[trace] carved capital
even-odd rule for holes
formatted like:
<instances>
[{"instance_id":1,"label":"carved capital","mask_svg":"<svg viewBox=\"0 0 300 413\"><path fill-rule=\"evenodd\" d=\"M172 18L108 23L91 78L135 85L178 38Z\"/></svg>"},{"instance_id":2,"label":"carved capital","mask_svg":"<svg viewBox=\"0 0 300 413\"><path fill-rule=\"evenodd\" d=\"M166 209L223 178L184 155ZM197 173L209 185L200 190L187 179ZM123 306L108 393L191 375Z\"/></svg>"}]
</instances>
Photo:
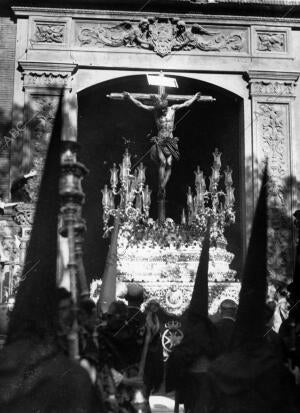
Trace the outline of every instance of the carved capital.
<instances>
[{"instance_id":1,"label":"carved capital","mask_svg":"<svg viewBox=\"0 0 300 413\"><path fill-rule=\"evenodd\" d=\"M291 97L295 97L295 89L297 81L299 77L298 73L260 72L251 71L247 73L249 83L250 95L253 96Z\"/></svg>"},{"instance_id":2,"label":"carved capital","mask_svg":"<svg viewBox=\"0 0 300 413\"><path fill-rule=\"evenodd\" d=\"M23 61L19 61L19 68L23 73L24 87L33 87L56 88L71 88L72 74L76 71L77 66L73 64L59 64L33 62Z\"/></svg>"},{"instance_id":3,"label":"carved capital","mask_svg":"<svg viewBox=\"0 0 300 413\"><path fill-rule=\"evenodd\" d=\"M282 81L260 80L260 81L256 80L254 81L250 81L250 92L252 96L282 96L295 97L295 90L296 82L292 81Z\"/></svg>"},{"instance_id":4,"label":"carved capital","mask_svg":"<svg viewBox=\"0 0 300 413\"><path fill-rule=\"evenodd\" d=\"M69 81L70 79L69 74L65 73L51 72L25 72L23 76L24 82L24 87L46 87L65 88L69 86Z\"/></svg>"}]
</instances>

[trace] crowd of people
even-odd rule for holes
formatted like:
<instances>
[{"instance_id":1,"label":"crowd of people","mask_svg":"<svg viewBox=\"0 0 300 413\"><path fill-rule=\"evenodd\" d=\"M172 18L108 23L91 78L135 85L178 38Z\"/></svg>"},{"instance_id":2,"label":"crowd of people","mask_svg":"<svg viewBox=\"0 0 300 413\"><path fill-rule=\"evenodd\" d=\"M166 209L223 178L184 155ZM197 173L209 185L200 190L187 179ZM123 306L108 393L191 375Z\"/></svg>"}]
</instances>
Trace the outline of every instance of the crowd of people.
<instances>
[{"instance_id":1,"label":"crowd of people","mask_svg":"<svg viewBox=\"0 0 300 413\"><path fill-rule=\"evenodd\" d=\"M126 413L136 412L139 408L146 412L150 412L149 397L152 392L158 390L162 384L164 370L163 353L160 335L160 324L156 312L148 311L147 306L143 313L138 307L128 305L123 301L113 301L110 305L107 313L103 314L97 312L97 307L94 301L90 299L83 300L79 304L76 316L71 295L66 289L58 288L58 341L60 350L68 356L70 345L70 335L74 327L74 320L78 321L78 339L80 362L81 366L87 371L94 387L98 405L95 411Z\"/></svg>"},{"instance_id":2,"label":"crowd of people","mask_svg":"<svg viewBox=\"0 0 300 413\"><path fill-rule=\"evenodd\" d=\"M300 314L299 307L292 294L288 295L290 309L289 316L281 325L278 334L274 330L274 302L266 303L264 313L264 334L253 342L237 349L232 347L237 313L237 303L229 299L222 300L217 314L212 320L192 311L193 301L181 318L184 339L172 349L169 359L164 363L161 341L163 327L158 305L151 303L142 313L139 306L126 305L123 301L112 301L106 314L101 314L94 301L88 298L80 301L76 309L70 292L61 287L56 289L57 314L56 339L45 344L45 338L33 339L29 335L20 337L13 346L6 346L0 353L0 377L2 371L0 404L5 412L33 412L37 411L54 412L81 412L118 413L151 412L149 401L150 395L162 389L175 395L175 413L182 404L186 413L275 413L297 413L300 406ZM74 323L77 323L79 362L73 364L69 357ZM55 403L49 406L47 401L51 399L51 393L55 393ZM63 378L58 381L60 390L54 384L54 375L56 381L59 373ZM35 406L45 406L45 410L34 410ZM10 379L4 378L9 371Z\"/></svg>"}]
</instances>

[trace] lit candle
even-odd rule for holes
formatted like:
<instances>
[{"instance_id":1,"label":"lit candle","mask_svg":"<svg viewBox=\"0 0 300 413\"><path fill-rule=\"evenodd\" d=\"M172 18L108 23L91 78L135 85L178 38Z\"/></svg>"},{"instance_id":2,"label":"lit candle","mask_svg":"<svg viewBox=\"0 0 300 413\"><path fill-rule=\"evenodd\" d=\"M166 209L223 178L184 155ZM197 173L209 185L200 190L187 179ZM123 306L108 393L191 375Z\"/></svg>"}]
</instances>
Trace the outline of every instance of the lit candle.
<instances>
[{"instance_id":1,"label":"lit candle","mask_svg":"<svg viewBox=\"0 0 300 413\"><path fill-rule=\"evenodd\" d=\"M225 205L228 207L232 206L235 200L234 191L235 189L233 187L229 186L226 189L225 201Z\"/></svg>"},{"instance_id":2,"label":"lit candle","mask_svg":"<svg viewBox=\"0 0 300 413\"><path fill-rule=\"evenodd\" d=\"M217 189L217 184L214 180L213 177L213 173L212 176L209 177L209 183L210 181L209 188L209 192L210 192L214 193Z\"/></svg>"},{"instance_id":3,"label":"lit candle","mask_svg":"<svg viewBox=\"0 0 300 413\"><path fill-rule=\"evenodd\" d=\"M185 210L183 208L181 218L181 223L182 225L186 225L186 221L187 223L186 218Z\"/></svg>"},{"instance_id":4,"label":"lit candle","mask_svg":"<svg viewBox=\"0 0 300 413\"><path fill-rule=\"evenodd\" d=\"M192 208L193 204L193 198L191 190L191 187L188 187L187 199L187 203L188 207Z\"/></svg>"},{"instance_id":5,"label":"lit candle","mask_svg":"<svg viewBox=\"0 0 300 413\"><path fill-rule=\"evenodd\" d=\"M141 195L139 194L137 194L136 198L136 202L135 207L136 209L141 210L142 206L142 204Z\"/></svg>"},{"instance_id":6,"label":"lit candle","mask_svg":"<svg viewBox=\"0 0 300 413\"><path fill-rule=\"evenodd\" d=\"M206 191L206 185L205 176L203 176L201 186L200 192L203 193L207 192Z\"/></svg>"},{"instance_id":7,"label":"lit candle","mask_svg":"<svg viewBox=\"0 0 300 413\"><path fill-rule=\"evenodd\" d=\"M128 178L128 169L123 165L125 164L119 164L120 168L120 172L119 173L120 179L124 187L125 186L126 186Z\"/></svg>"},{"instance_id":8,"label":"lit candle","mask_svg":"<svg viewBox=\"0 0 300 413\"><path fill-rule=\"evenodd\" d=\"M227 166L227 167L225 171L224 170L225 182L225 186L228 187L226 186L231 186L233 183L232 175L232 171L228 165Z\"/></svg>"},{"instance_id":9,"label":"lit candle","mask_svg":"<svg viewBox=\"0 0 300 413\"><path fill-rule=\"evenodd\" d=\"M102 194L102 202L103 208L108 208L110 204L110 200L109 191L107 185L105 185L103 190L101 190Z\"/></svg>"},{"instance_id":10,"label":"lit candle","mask_svg":"<svg viewBox=\"0 0 300 413\"><path fill-rule=\"evenodd\" d=\"M195 178L195 184L196 188L200 188L200 190L203 182L203 173L200 169L200 166L197 166L197 170L195 172L194 170Z\"/></svg>"},{"instance_id":11,"label":"lit candle","mask_svg":"<svg viewBox=\"0 0 300 413\"><path fill-rule=\"evenodd\" d=\"M220 178L220 174L218 169L215 169L215 167L210 168L212 169L212 179L214 183L218 183L218 182Z\"/></svg>"},{"instance_id":12,"label":"lit candle","mask_svg":"<svg viewBox=\"0 0 300 413\"><path fill-rule=\"evenodd\" d=\"M128 199L131 204L134 200L136 193L137 184L136 177L133 175L129 175L128 178Z\"/></svg>"},{"instance_id":13,"label":"lit candle","mask_svg":"<svg viewBox=\"0 0 300 413\"><path fill-rule=\"evenodd\" d=\"M115 163L113 164L113 168L111 169L110 170L111 175L110 182L113 189L116 189L118 182L118 170Z\"/></svg>"},{"instance_id":14,"label":"lit candle","mask_svg":"<svg viewBox=\"0 0 300 413\"><path fill-rule=\"evenodd\" d=\"M204 192L198 191L200 192L197 192L196 200L197 206L203 207L204 205L204 194L205 196Z\"/></svg>"},{"instance_id":15,"label":"lit candle","mask_svg":"<svg viewBox=\"0 0 300 413\"><path fill-rule=\"evenodd\" d=\"M147 184L146 186L142 193L143 195L143 204L145 208L149 208L150 207L151 199L151 192L153 191L149 190L149 186Z\"/></svg>"},{"instance_id":16,"label":"lit candle","mask_svg":"<svg viewBox=\"0 0 300 413\"><path fill-rule=\"evenodd\" d=\"M128 169L128 173L129 173L131 166L131 159L130 161L131 156L128 151L128 149L126 149L124 154L123 157L123 166Z\"/></svg>"},{"instance_id":17,"label":"lit candle","mask_svg":"<svg viewBox=\"0 0 300 413\"><path fill-rule=\"evenodd\" d=\"M145 182L146 178L145 173L145 169L146 169L143 165L143 163L140 163L139 167L137 168L138 170L138 182L139 186L143 186L143 185Z\"/></svg>"},{"instance_id":18,"label":"lit candle","mask_svg":"<svg viewBox=\"0 0 300 413\"><path fill-rule=\"evenodd\" d=\"M219 170L220 170L221 166L221 157L222 153L220 152L219 152L218 148L215 148L215 150L212 155L213 155L214 161L214 167Z\"/></svg>"},{"instance_id":19,"label":"lit candle","mask_svg":"<svg viewBox=\"0 0 300 413\"><path fill-rule=\"evenodd\" d=\"M115 209L114 195L112 190L110 190L109 193L109 208L111 209Z\"/></svg>"}]
</instances>

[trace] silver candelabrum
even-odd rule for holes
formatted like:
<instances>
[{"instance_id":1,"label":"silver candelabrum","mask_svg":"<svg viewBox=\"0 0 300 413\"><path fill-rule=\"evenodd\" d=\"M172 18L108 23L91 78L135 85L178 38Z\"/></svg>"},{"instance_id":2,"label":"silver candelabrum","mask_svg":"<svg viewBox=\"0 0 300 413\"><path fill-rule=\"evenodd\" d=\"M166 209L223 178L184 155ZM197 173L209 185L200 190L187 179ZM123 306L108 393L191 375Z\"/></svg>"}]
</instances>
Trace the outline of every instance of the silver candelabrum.
<instances>
[{"instance_id":1,"label":"silver candelabrum","mask_svg":"<svg viewBox=\"0 0 300 413\"><path fill-rule=\"evenodd\" d=\"M187 226L203 233L206 229L208 217L211 217L211 240L217 244L227 243L224 234L225 226L229 225L235 222L234 201L235 203L234 190L232 176L232 171L229 166L223 171L225 191L219 188L221 176L221 157L222 153L216 148L213 154L213 164L211 168L212 172L209 178L209 186L206 185L206 178L198 165L195 173L195 190L196 194L194 195L191 187L188 187L187 198L187 212L183 208L181 219L181 225Z\"/></svg>"},{"instance_id":2,"label":"silver candelabrum","mask_svg":"<svg viewBox=\"0 0 300 413\"><path fill-rule=\"evenodd\" d=\"M123 220L137 221L148 217L151 201L151 191L148 185L145 185L146 180L145 167L142 162L132 173L131 168L131 156L126 148L122 162L118 168L115 162L110 170L110 188L106 184L102 190L102 200L103 214L104 230L107 231L108 227L109 218L118 216Z\"/></svg>"}]
</instances>

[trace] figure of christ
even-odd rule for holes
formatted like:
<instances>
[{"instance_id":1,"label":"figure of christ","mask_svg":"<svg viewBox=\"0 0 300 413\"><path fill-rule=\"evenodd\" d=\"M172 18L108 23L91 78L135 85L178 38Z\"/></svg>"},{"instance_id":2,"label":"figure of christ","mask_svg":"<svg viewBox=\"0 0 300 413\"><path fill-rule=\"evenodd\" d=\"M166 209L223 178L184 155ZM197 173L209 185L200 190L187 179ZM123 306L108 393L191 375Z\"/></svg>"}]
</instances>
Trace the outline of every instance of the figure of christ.
<instances>
[{"instance_id":1,"label":"figure of christ","mask_svg":"<svg viewBox=\"0 0 300 413\"><path fill-rule=\"evenodd\" d=\"M157 132L157 136L152 137L151 140L154 144L151 148L151 159L157 163L159 167L159 195L164 197L166 186L170 178L173 159L179 160L178 142L178 138L173 136L175 117L175 113L178 109L187 108L195 102L200 100L201 94L200 92L196 93L193 97L180 104L174 104L169 106L167 96L165 94L158 96L153 94L152 97L153 105L147 105L135 98L128 92L123 92L124 98L139 107L148 111L153 111Z\"/></svg>"}]
</instances>

